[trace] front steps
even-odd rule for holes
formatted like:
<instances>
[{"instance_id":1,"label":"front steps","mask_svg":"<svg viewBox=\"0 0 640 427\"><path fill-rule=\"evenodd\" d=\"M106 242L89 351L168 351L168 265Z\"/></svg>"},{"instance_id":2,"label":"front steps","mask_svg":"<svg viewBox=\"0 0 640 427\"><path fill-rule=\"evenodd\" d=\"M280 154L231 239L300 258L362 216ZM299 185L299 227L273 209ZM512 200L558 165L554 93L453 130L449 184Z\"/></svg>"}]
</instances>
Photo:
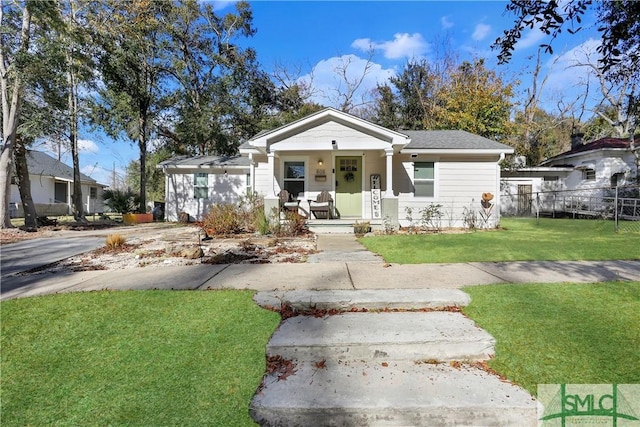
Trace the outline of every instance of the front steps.
<instances>
[{"instance_id":1,"label":"front steps","mask_svg":"<svg viewBox=\"0 0 640 427\"><path fill-rule=\"evenodd\" d=\"M278 295L258 294L255 300L271 305L276 299L287 312L307 312L309 316L295 316L284 320L267 345L267 358L271 365L251 403L250 412L255 421L264 426L360 426L515 425L520 426L537 425L536 401L525 391L465 362L489 359L493 354L494 339L455 309L469 302L468 296L458 290L428 290L359 291L294 291ZM355 310L350 312L327 316L320 310Z\"/></svg>"},{"instance_id":2,"label":"front steps","mask_svg":"<svg viewBox=\"0 0 640 427\"><path fill-rule=\"evenodd\" d=\"M441 361L472 361L485 360L494 355L494 339L488 333L476 327L474 323L460 313L442 312L411 312L379 313L347 313L319 318L308 316L297 316L284 320L267 345L267 357L280 356L287 360L304 361L334 360L411 361L430 359Z\"/></svg>"}]
</instances>

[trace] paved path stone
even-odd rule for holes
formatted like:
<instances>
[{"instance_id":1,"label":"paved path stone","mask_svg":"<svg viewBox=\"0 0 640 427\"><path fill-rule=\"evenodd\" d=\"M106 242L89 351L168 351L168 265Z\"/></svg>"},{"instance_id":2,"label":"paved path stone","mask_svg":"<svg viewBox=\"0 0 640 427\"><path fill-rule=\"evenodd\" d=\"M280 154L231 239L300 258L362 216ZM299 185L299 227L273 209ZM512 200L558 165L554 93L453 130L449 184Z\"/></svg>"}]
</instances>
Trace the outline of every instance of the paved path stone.
<instances>
[{"instance_id":1,"label":"paved path stone","mask_svg":"<svg viewBox=\"0 0 640 427\"><path fill-rule=\"evenodd\" d=\"M472 367L462 366L457 369L445 364L436 365L393 362L364 362L340 363L328 361L321 369L313 361L296 364L294 373L281 380L276 373L268 375L264 378L265 389L255 395L251 403L250 412L254 419L263 426L293 427L324 426L511 426L525 427L537 425L537 402L525 391L488 373Z\"/></svg>"},{"instance_id":2,"label":"paved path stone","mask_svg":"<svg viewBox=\"0 0 640 427\"><path fill-rule=\"evenodd\" d=\"M459 362L488 359L493 355L495 339L459 312L441 311L384 311L379 312L349 312L328 316L294 316L283 321L267 344L267 357L272 369L265 376L250 405L251 416L262 426L498 426L537 426L537 402L528 392L475 366ZM299 304L301 308L314 307L385 305L412 306L411 295L420 301L427 294L417 295L408 290L390 291L344 291L261 293L255 298L264 304L280 301L284 304ZM458 291L440 290L433 292L434 301L449 293L459 298ZM460 305L468 304L468 299L461 298Z\"/></svg>"},{"instance_id":3,"label":"paved path stone","mask_svg":"<svg viewBox=\"0 0 640 427\"><path fill-rule=\"evenodd\" d=\"M367 313L346 313L322 317L298 316L284 320L271 338L267 346L267 356L279 356L291 360L395 360L418 361L430 359L441 361L469 361L486 360L494 355L494 338L461 313L441 312L371 312Z\"/></svg>"}]
</instances>

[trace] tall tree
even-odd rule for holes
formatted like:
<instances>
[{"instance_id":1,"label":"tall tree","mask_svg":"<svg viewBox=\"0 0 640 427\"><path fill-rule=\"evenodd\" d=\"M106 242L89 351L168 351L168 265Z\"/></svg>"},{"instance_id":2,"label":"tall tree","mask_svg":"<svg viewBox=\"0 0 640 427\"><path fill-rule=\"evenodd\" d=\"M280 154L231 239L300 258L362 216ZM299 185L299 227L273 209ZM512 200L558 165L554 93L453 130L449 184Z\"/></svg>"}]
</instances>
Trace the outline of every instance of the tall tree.
<instances>
[{"instance_id":1,"label":"tall tree","mask_svg":"<svg viewBox=\"0 0 640 427\"><path fill-rule=\"evenodd\" d=\"M242 1L235 4L235 11L222 15L215 12L211 4L198 2L194 0L175 1L171 10L166 49L167 69L177 84L177 89L172 97L172 119L161 126L161 133L177 151L192 154L234 154L240 142L258 131L258 125L274 102L274 87L267 75L259 69L254 49L239 47L238 39L254 36L255 30L252 25L252 12L248 3Z\"/></svg>"},{"instance_id":2,"label":"tall tree","mask_svg":"<svg viewBox=\"0 0 640 427\"><path fill-rule=\"evenodd\" d=\"M154 122L163 106L164 96L162 84L166 74L166 67L162 60L162 49L166 39L166 32L168 24L166 18L172 3L141 0L122 2L116 0L103 3L102 13L98 15L97 28L100 33L102 50L99 60L99 66L103 86L93 107L92 120L114 138L124 134L138 146L140 167L140 210L146 210L146 172L145 168L148 145L154 131Z\"/></svg>"},{"instance_id":3,"label":"tall tree","mask_svg":"<svg viewBox=\"0 0 640 427\"><path fill-rule=\"evenodd\" d=\"M8 5L3 2L0 8L0 27L3 31L0 35L0 87L1 93L3 130L2 139L2 151L0 155L0 212L3 217L0 223L1 228L12 228L9 213L11 175L13 171L13 158L23 94L25 74L28 72L27 61L30 44L32 14L31 9L35 6L35 2ZM4 28L9 28L8 32Z\"/></svg>"},{"instance_id":4,"label":"tall tree","mask_svg":"<svg viewBox=\"0 0 640 427\"><path fill-rule=\"evenodd\" d=\"M448 84L442 86L437 94L438 104L433 110L433 116L424 118L426 128L437 129L456 129L465 130L489 138L503 137L511 133L510 125L511 99L513 92L513 87L511 83L505 83L497 73L486 68L482 59L471 62L466 61L459 65L450 75Z\"/></svg>"}]
</instances>

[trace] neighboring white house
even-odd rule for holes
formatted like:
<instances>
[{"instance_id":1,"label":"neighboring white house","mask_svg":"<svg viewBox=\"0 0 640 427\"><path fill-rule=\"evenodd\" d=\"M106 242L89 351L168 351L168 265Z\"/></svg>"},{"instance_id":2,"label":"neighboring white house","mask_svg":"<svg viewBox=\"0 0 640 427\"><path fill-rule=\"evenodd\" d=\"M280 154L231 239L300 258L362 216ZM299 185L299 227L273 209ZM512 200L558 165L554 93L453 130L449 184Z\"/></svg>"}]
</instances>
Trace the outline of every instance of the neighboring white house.
<instances>
[{"instance_id":1,"label":"neighboring white house","mask_svg":"<svg viewBox=\"0 0 640 427\"><path fill-rule=\"evenodd\" d=\"M259 133L241 146L239 156L229 158L219 157L175 158L159 164L166 174L166 218L176 221L180 212L186 212L199 220L213 203L233 202L250 191L264 196L267 213L279 205L278 193L285 188L300 201L301 213L308 214L308 201L315 199L322 190L330 191L335 204L337 217L358 220L367 220L379 225L385 218L395 224L408 225L406 209L413 209L413 219L419 219L419 210L433 204L439 204L443 213L442 226L462 226L466 215L482 211L488 218L483 226L495 226L499 220L500 163L513 148L464 131L393 131L331 108L327 108L282 127ZM489 205L481 206L482 193L491 193L495 196Z\"/></svg>"},{"instance_id":2,"label":"neighboring white house","mask_svg":"<svg viewBox=\"0 0 640 427\"><path fill-rule=\"evenodd\" d=\"M532 198L539 198L538 203L541 210L548 211L559 211L567 207L569 198L580 197L597 197L600 201L608 190L616 187L634 183L638 174L638 160L640 136L636 136L633 148L629 138L604 138L584 144L579 134L572 137L572 149L546 160L537 167L523 168L509 171L505 170L502 174L502 214L532 214Z\"/></svg>"},{"instance_id":3,"label":"neighboring white house","mask_svg":"<svg viewBox=\"0 0 640 427\"><path fill-rule=\"evenodd\" d=\"M73 168L42 152L32 150L28 150L26 156L31 186L31 195L38 215L67 215L72 213L73 175ZM99 184L93 179L81 173L81 189L84 202L85 213L91 214L104 212L104 207L102 197L103 190L106 185ZM18 187L15 183L15 177L12 177L12 181L10 197L10 217L23 217L24 213Z\"/></svg>"}]
</instances>

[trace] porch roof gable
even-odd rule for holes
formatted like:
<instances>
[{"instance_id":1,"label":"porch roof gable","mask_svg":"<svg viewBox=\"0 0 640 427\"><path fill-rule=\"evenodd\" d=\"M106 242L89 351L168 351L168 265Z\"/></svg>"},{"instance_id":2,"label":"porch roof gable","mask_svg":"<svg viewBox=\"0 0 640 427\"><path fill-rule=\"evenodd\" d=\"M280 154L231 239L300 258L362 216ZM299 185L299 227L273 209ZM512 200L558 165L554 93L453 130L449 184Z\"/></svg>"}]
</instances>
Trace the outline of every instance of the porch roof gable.
<instances>
[{"instance_id":1,"label":"porch roof gable","mask_svg":"<svg viewBox=\"0 0 640 427\"><path fill-rule=\"evenodd\" d=\"M272 130L262 131L247 141L247 145L262 151L267 151L271 145L307 130L331 121L336 122L373 136L382 142L386 142L390 148L394 145L404 146L409 142L409 138L405 135L399 132L393 131L344 112L331 108L324 109L288 124ZM328 146L321 149L331 149L331 140L327 139ZM249 152L249 147L245 146L243 152ZM320 149L321 147L315 147L315 149Z\"/></svg>"}]
</instances>

